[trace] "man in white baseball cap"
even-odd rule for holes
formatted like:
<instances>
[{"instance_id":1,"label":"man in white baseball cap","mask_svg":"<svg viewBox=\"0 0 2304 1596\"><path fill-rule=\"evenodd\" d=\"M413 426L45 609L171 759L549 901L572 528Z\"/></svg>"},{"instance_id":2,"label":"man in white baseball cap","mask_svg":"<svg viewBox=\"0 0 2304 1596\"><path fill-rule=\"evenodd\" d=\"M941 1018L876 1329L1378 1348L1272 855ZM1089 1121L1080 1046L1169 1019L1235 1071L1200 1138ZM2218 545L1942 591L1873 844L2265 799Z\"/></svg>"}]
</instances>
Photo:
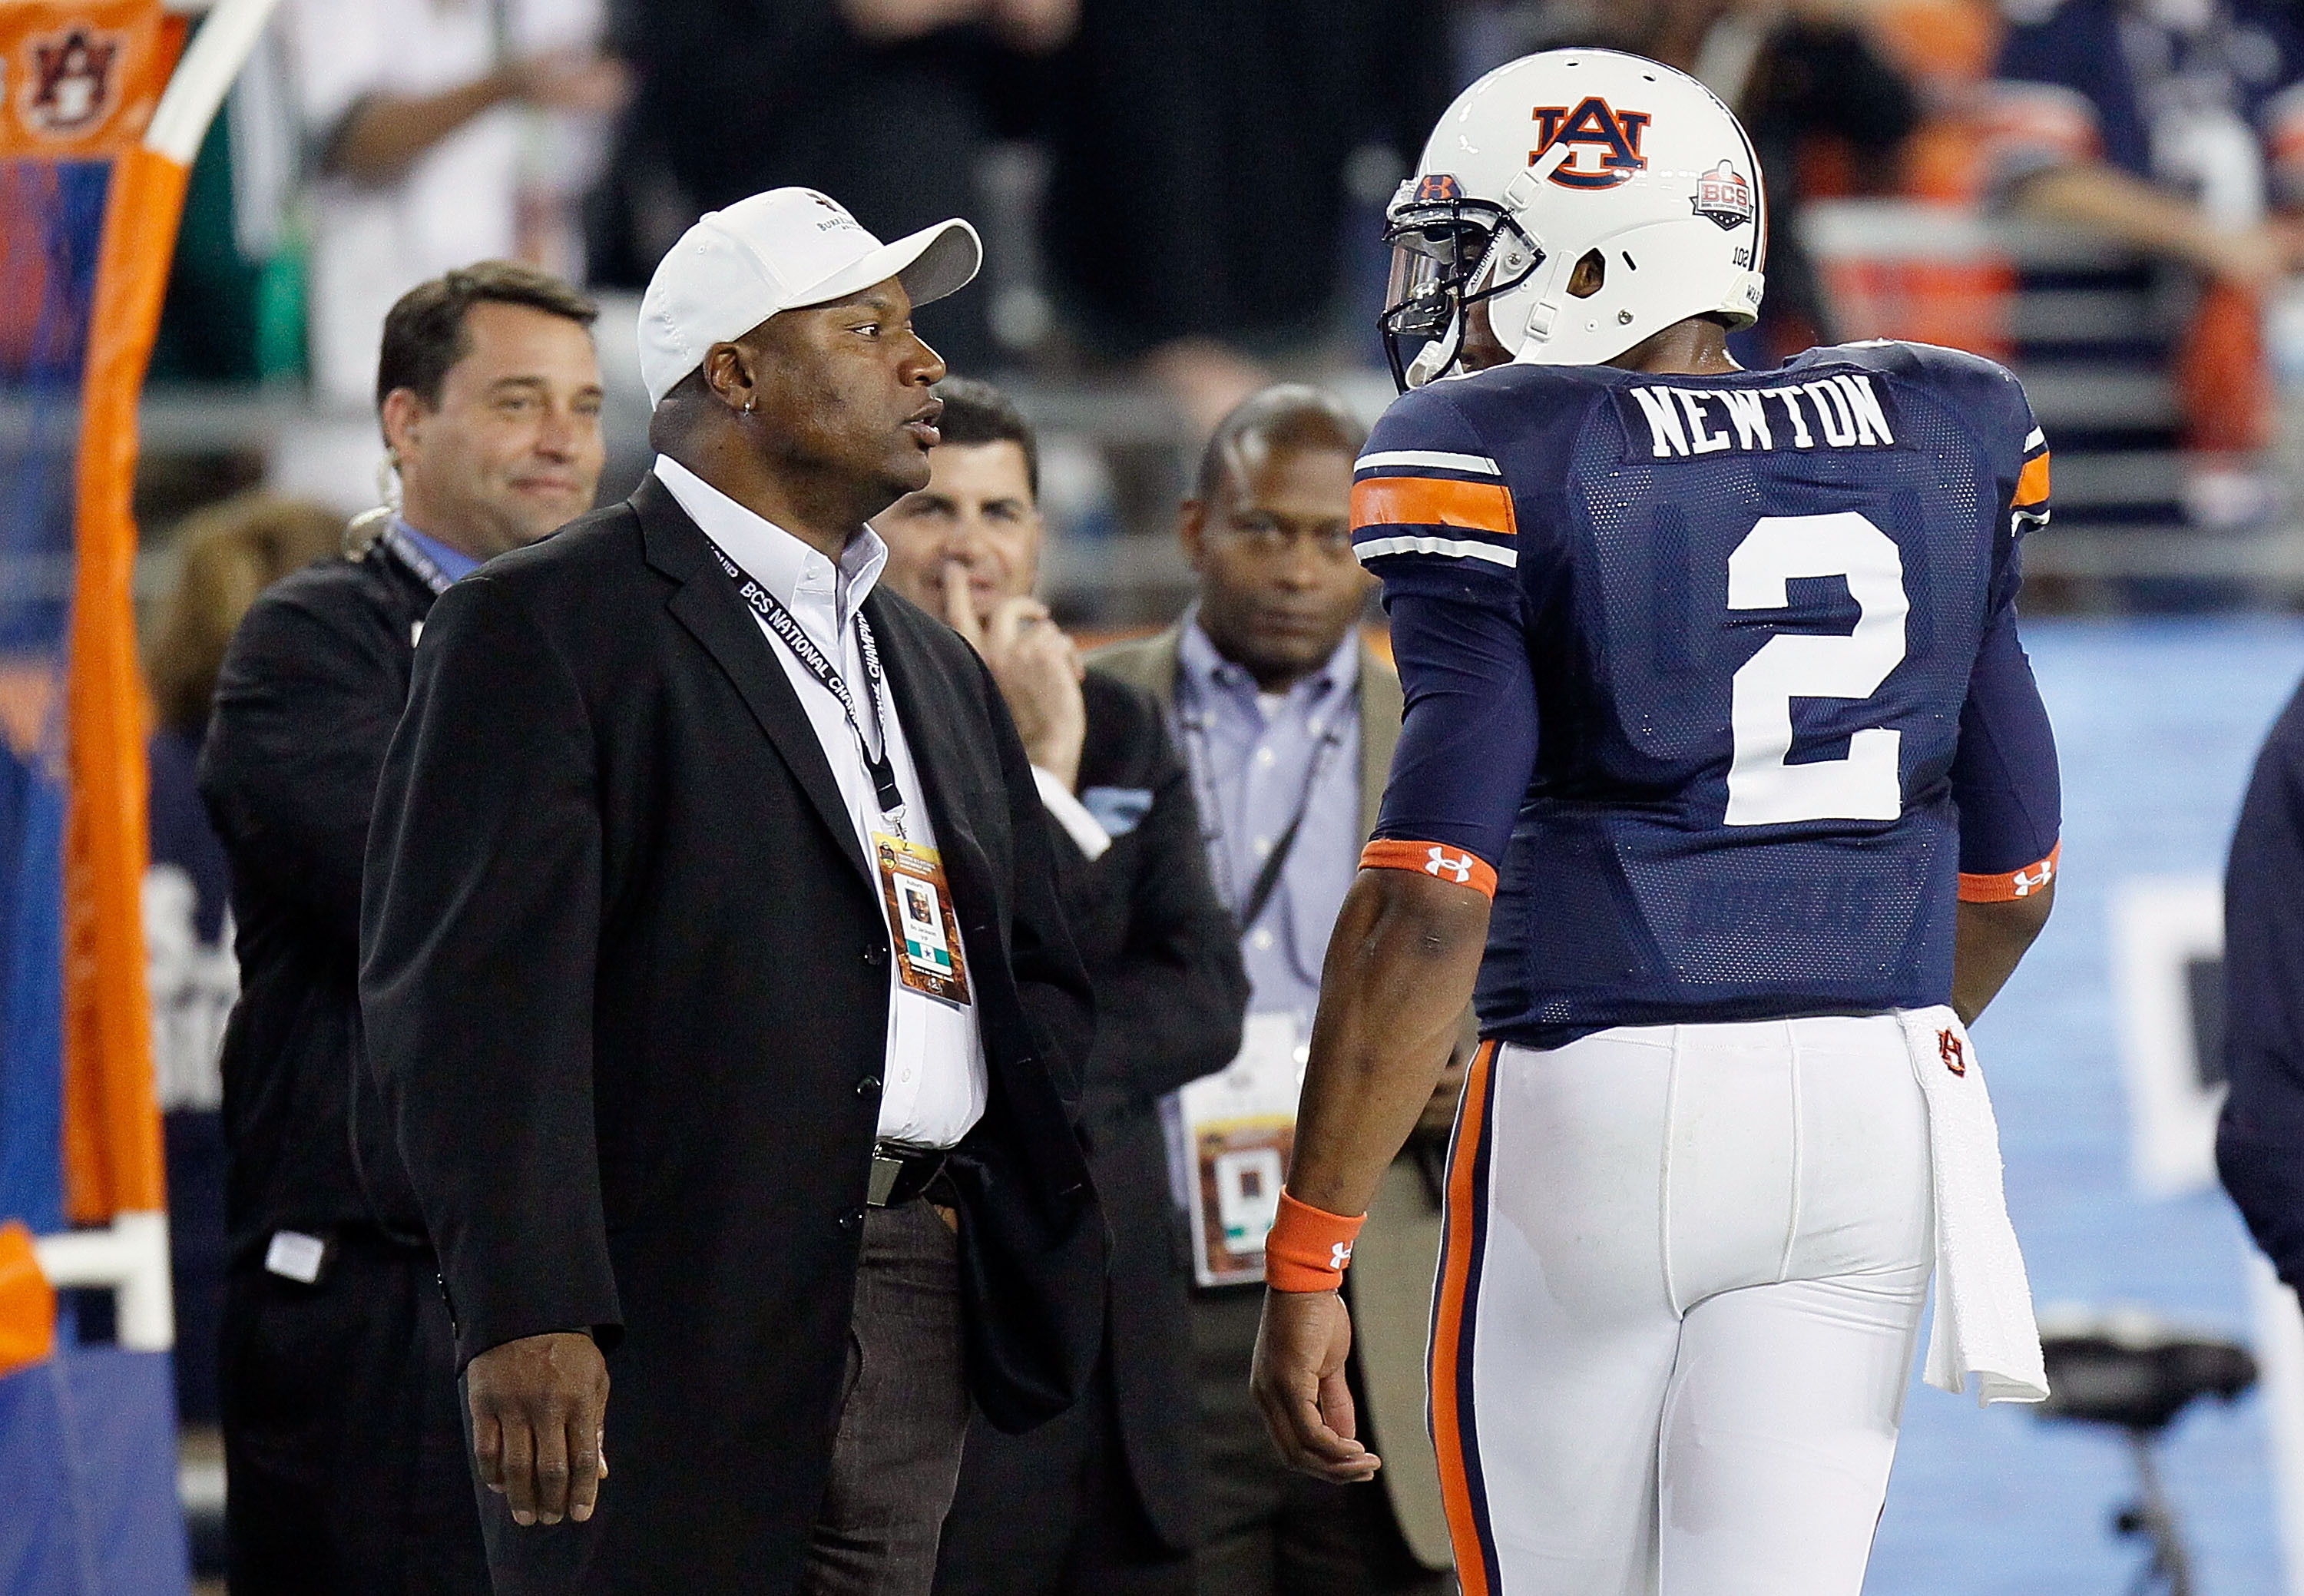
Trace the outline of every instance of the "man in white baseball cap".
<instances>
[{"instance_id":1,"label":"man in white baseball cap","mask_svg":"<svg viewBox=\"0 0 2304 1596\"><path fill-rule=\"evenodd\" d=\"M877 582L888 554L867 520L928 480L944 364L912 329L911 307L965 284L980 259L974 230L956 220L885 246L819 192L784 188L706 216L666 256L644 297L640 332L657 461L636 493L452 588L430 613L371 832L362 940L366 1036L456 1320L492 1577L500 1596L639 1590L928 1596L971 1409L1016 1432L1069 1407L1094 1370L1102 1325L1105 1232L1074 1125L1090 1023L1086 979L1062 917L1042 804L1024 749L985 664L952 630Z\"/></svg>"}]
</instances>

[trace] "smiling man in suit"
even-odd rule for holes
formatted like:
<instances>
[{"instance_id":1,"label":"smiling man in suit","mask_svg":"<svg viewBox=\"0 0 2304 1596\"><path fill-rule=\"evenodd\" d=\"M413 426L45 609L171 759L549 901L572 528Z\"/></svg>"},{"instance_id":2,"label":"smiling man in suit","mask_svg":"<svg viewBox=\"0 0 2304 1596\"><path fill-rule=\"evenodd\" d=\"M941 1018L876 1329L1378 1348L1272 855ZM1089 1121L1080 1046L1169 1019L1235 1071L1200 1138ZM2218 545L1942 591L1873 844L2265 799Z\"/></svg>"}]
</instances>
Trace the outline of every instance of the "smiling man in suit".
<instances>
[{"instance_id":1,"label":"smiling man in suit","mask_svg":"<svg viewBox=\"0 0 2304 1596\"><path fill-rule=\"evenodd\" d=\"M1108 1353L1089 1395L1061 1419L1022 1437L1004 1437L980 1422L971 1433L940 1558L937 1596L1191 1596L1197 1460L1186 1305L1190 1275L1173 1202L1158 1105L1163 1096L1230 1060L1238 1048L1249 988L1233 928L1209 880L1191 785L1151 694L1099 671L1084 671L1073 645L1034 594L1046 531L1038 510L1037 438L1015 403L989 385L954 378L938 386L944 405L928 484L875 519L890 548L887 585L944 615L983 653L1019 726L1045 804L1063 834L1055 843L1060 896L1094 988L1100 1024L1085 1079L1094 1178L1114 1235Z\"/></svg>"},{"instance_id":2,"label":"smiling man in suit","mask_svg":"<svg viewBox=\"0 0 2304 1596\"><path fill-rule=\"evenodd\" d=\"M362 993L371 1054L442 1265L466 1387L492 1571L500 1595L671 1590L907 1596L928 1592L972 1405L1000 1429L1021 1430L1066 1408L1087 1385L1100 1342L1105 1234L1075 1128L1078 1071L1091 1033L1086 980L1062 918L1040 794L992 675L950 629L877 585L886 551L865 521L928 480L944 364L911 329L911 309L966 284L980 259L973 229L954 221L884 246L825 195L786 188L706 216L667 254L642 301L640 335L658 460L634 497L479 573L434 608L379 794L364 898Z\"/></svg>"}]
</instances>

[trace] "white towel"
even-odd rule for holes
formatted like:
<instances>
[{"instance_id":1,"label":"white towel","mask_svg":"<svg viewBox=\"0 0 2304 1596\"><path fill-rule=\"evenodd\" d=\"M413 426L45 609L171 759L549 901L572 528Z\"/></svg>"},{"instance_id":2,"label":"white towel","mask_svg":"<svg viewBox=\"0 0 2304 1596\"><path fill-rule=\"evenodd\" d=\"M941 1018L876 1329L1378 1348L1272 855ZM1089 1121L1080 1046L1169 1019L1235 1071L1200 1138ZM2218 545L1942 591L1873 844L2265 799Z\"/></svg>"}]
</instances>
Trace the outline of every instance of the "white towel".
<instances>
[{"instance_id":1,"label":"white towel","mask_svg":"<svg viewBox=\"0 0 2304 1596\"><path fill-rule=\"evenodd\" d=\"M2029 1282L2019 1244L2006 1211L1997 1126L1974 1047L1952 1009L1938 1006L1899 1014L1911 1065L1927 1102L1934 1176L1936 1307L1923 1375L1928 1384L1955 1394L1964 1389L1969 1373L1977 1375L1979 1403L2045 1401L2048 1388Z\"/></svg>"}]
</instances>

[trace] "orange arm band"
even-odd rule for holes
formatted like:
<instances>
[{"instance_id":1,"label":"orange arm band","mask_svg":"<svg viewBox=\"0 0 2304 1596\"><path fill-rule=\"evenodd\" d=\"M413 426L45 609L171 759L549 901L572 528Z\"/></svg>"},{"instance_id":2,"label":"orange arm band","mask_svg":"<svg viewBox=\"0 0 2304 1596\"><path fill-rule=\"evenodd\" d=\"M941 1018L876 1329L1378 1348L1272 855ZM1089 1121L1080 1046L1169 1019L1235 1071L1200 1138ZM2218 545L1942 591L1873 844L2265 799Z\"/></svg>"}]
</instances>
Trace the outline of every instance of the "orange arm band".
<instances>
[{"instance_id":1,"label":"orange arm band","mask_svg":"<svg viewBox=\"0 0 2304 1596\"><path fill-rule=\"evenodd\" d=\"M1365 1223L1365 1216L1346 1218L1299 1201L1283 1189L1280 1194L1278 1217L1265 1243L1266 1281L1272 1289L1296 1292L1319 1292L1340 1288L1355 1239Z\"/></svg>"},{"instance_id":2,"label":"orange arm band","mask_svg":"<svg viewBox=\"0 0 2304 1596\"><path fill-rule=\"evenodd\" d=\"M2060 842L2046 858L2016 871L1993 874L1960 874L1957 896L1961 902L1976 903L2008 902L2029 896L2053 884L2059 871L2061 847Z\"/></svg>"},{"instance_id":3,"label":"orange arm band","mask_svg":"<svg viewBox=\"0 0 2304 1596\"><path fill-rule=\"evenodd\" d=\"M1496 894L1497 872L1484 861L1464 850L1437 844L1408 840L1379 838L1368 843L1359 862L1362 869L1395 869L1427 874L1443 880L1472 887L1492 900Z\"/></svg>"}]
</instances>

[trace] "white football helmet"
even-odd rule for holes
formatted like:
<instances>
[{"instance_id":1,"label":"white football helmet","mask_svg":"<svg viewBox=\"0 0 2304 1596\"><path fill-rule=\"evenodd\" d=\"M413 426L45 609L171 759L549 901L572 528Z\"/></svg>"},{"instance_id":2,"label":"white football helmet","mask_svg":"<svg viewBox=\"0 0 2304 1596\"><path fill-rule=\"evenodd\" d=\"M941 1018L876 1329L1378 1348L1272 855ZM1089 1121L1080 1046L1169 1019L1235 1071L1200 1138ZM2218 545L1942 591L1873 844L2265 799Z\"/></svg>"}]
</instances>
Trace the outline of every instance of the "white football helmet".
<instances>
[{"instance_id":1,"label":"white football helmet","mask_svg":"<svg viewBox=\"0 0 2304 1596\"><path fill-rule=\"evenodd\" d=\"M1676 321L1709 313L1741 329L1755 321L1763 291L1767 216L1758 162L1749 138L1731 111L1695 78L1643 57L1611 50L1572 48L1532 55L1492 71L1462 93L1439 120L1415 174L1403 182L1388 211L1385 238L1395 249L1382 331L1395 378L1403 390L1450 373L1461 361L1467 308L1484 303L1496 341L1521 362L1602 364ZM1576 275L1588 256L1597 257L1597 286Z\"/></svg>"}]
</instances>

